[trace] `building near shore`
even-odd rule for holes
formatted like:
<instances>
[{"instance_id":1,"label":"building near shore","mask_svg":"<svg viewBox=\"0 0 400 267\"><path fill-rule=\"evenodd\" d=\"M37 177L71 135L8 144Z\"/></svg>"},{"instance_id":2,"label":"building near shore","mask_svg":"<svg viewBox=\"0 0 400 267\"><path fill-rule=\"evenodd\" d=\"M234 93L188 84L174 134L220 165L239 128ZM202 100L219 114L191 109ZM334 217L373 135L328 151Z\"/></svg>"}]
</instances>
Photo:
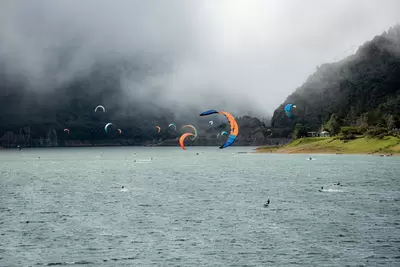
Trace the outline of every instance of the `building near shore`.
<instances>
[{"instance_id":1,"label":"building near shore","mask_svg":"<svg viewBox=\"0 0 400 267\"><path fill-rule=\"evenodd\" d=\"M330 133L328 131L324 131L320 132L313 131L311 132L307 132L307 136L310 137L330 137Z\"/></svg>"},{"instance_id":2,"label":"building near shore","mask_svg":"<svg viewBox=\"0 0 400 267\"><path fill-rule=\"evenodd\" d=\"M319 133L319 137L330 137L330 133L327 131L323 131Z\"/></svg>"}]
</instances>

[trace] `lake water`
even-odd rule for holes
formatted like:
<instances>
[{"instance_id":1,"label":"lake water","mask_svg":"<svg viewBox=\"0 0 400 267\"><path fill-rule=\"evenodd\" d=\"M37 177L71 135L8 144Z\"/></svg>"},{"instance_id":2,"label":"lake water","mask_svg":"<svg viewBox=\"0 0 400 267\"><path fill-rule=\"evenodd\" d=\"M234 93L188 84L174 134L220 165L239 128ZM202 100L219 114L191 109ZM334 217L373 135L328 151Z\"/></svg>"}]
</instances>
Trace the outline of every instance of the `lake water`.
<instances>
[{"instance_id":1,"label":"lake water","mask_svg":"<svg viewBox=\"0 0 400 267\"><path fill-rule=\"evenodd\" d=\"M10 150L0 150L0 266L86 265L91 266L400 266L400 157L386 157L343 155L312 155L316 160L307 160L309 155L243 154L237 152L250 151L254 148L232 147L222 150L216 147L189 147L186 152L177 147L154 148L123 147L119 148L70 148ZM263 207L268 198L272 201L269 207ZM332 185L339 181L343 186ZM325 190L319 192L321 185ZM127 190L121 191L123 185Z\"/></svg>"}]
</instances>

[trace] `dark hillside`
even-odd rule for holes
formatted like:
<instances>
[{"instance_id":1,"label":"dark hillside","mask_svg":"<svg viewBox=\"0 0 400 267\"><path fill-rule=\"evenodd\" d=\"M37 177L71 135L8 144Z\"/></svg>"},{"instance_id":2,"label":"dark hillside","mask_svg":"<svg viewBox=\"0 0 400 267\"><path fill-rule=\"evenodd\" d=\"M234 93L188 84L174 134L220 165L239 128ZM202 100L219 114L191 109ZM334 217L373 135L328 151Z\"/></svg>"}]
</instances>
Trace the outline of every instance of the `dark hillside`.
<instances>
[{"instance_id":1,"label":"dark hillside","mask_svg":"<svg viewBox=\"0 0 400 267\"><path fill-rule=\"evenodd\" d=\"M19 145L27 147L34 146L105 145L177 145L177 139L182 133L181 127L186 124L192 124L196 126L201 136L196 142L200 145L218 145L226 137L215 138L217 134L223 130L230 130L223 118L215 118L215 125L211 128L207 119L198 116L202 110L198 107L187 107L187 109L176 109L171 103L171 108L160 107L156 102L163 96L150 88L146 88L147 97L137 99L135 87L131 92L125 92L121 82L124 76L139 81L145 77L151 75L155 70L149 67L144 60L130 59L114 59L97 63L91 70L60 86L49 90L33 90L28 86L22 73L19 77L7 75L6 66L0 66L0 145L4 147L15 147ZM257 119L249 117L242 117L239 122L241 133L236 144L245 145L261 145L269 142L259 132L266 127ZM104 126L111 121L115 126L108 134L104 130ZM100 104L106 106L106 112L94 112L94 108ZM167 127L172 122L176 123L178 127L176 132ZM156 130L156 124L163 128L159 134ZM70 130L70 134L64 131L65 127ZM122 129L123 133L119 134L117 129ZM239 118L242 114L233 114ZM203 107L207 109L215 107Z\"/></svg>"},{"instance_id":2,"label":"dark hillside","mask_svg":"<svg viewBox=\"0 0 400 267\"><path fill-rule=\"evenodd\" d=\"M272 120L272 127L276 128L275 132L285 136L290 135L294 128L295 122L303 125L309 130L320 130L330 118L335 113L341 125L352 126L359 126L366 122L369 127L379 127L400 128L400 26L397 26L359 47L357 53L336 63L324 64L318 67L315 73L308 78L306 82L287 98L286 102L275 110ZM294 120L286 117L283 108L286 103L296 103L298 114Z\"/></svg>"}]
</instances>

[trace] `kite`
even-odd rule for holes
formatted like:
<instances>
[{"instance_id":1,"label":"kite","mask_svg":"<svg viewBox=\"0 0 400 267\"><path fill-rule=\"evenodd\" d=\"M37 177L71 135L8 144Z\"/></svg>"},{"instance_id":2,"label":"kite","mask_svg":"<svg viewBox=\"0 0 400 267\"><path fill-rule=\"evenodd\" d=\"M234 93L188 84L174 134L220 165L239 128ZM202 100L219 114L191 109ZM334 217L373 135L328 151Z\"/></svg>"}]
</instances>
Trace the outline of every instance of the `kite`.
<instances>
[{"instance_id":1,"label":"kite","mask_svg":"<svg viewBox=\"0 0 400 267\"><path fill-rule=\"evenodd\" d=\"M107 123L104 128L105 132L109 133L108 132L108 127L112 125L114 126L114 124L112 123Z\"/></svg>"},{"instance_id":2,"label":"kite","mask_svg":"<svg viewBox=\"0 0 400 267\"><path fill-rule=\"evenodd\" d=\"M182 129L185 128L192 128L193 129L193 133L194 135L192 136L195 136L191 139L194 140L197 136L197 132L196 128L192 125L186 125L182 127Z\"/></svg>"},{"instance_id":3,"label":"kite","mask_svg":"<svg viewBox=\"0 0 400 267\"><path fill-rule=\"evenodd\" d=\"M99 105L95 108L94 112L95 111L96 113L99 108L103 110L104 113L106 111L104 106L100 105Z\"/></svg>"},{"instance_id":4,"label":"kite","mask_svg":"<svg viewBox=\"0 0 400 267\"><path fill-rule=\"evenodd\" d=\"M194 136L194 134L190 133L185 133L180 137L179 142L179 144L183 150L187 150L185 146L184 145L184 141L186 138L186 137L190 136Z\"/></svg>"},{"instance_id":5,"label":"kite","mask_svg":"<svg viewBox=\"0 0 400 267\"><path fill-rule=\"evenodd\" d=\"M292 110L294 108L296 108L296 105L292 104L287 104L284 108L284 109L286 116L289 116L287 117L291 118L293 117Z\"/></svg>"},{"instance_id":6,"label":"kite","mask_svg":"<svg viewBox=\"0 0 400 267\"><path fill-rule=\"evenodd\" d=\"M177 129L176 124L172 123L171 124L170 123L168 127L171 128L169 127L173 126L175 130Z\"/></svg>"},{"instance_id":7,"label":"kite","mask_svg":"<svg viewBox=\"0 0 400 267\"><path fill-rule=\"evenodd\" d=\"M232 145L236 139L239 132L239 127L233 115L227 112L214 110L209 110L200 114L200 116L205 116L215 114L221 114L225 116L228 120L230 124L230 131L229 136L227 140L220 148L221 149L225 148Z\"/></svg>"}]
</instances>

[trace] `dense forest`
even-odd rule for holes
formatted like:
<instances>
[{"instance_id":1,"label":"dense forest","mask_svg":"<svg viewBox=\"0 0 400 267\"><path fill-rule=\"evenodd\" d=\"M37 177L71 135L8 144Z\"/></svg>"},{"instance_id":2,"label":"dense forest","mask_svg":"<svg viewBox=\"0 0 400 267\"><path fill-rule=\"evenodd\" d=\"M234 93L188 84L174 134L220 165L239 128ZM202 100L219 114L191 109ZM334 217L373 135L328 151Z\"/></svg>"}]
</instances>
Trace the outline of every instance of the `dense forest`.
<instances>
[{"instance_id":1,"label":"dense forest","mask_svg":"<svg viewBox=\"0 0 400 267\"><path fill-rule=\"evenodd\" d=\"M379 135L396 134L400 125L400 26L398 25L360 46L356 53L338 62L318 66L316 72L309 77L303 85L287 98L285 102L275 110L271 123L274 130L274 135L285 137L295 135L294 137L306 136L308 131L319 131L326 130L335 135L345 128L345 133L360 134L369 133ZM288 103L296 104L295 116L291 119L285 115L284 106Z\"/></svg>"}]
</instances>

